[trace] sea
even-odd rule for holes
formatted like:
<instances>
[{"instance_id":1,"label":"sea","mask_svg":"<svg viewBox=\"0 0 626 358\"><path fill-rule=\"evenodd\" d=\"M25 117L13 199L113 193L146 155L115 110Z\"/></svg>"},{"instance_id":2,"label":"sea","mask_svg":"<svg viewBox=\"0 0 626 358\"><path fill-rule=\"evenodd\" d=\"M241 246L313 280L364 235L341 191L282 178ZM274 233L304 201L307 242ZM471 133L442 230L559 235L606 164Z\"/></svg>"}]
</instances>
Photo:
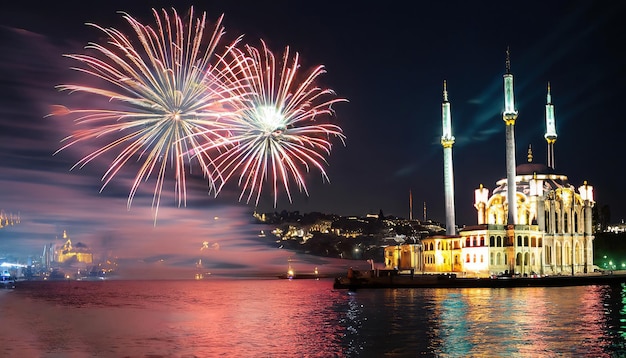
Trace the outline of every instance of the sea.
<instances>
[{"instance_id":1,"label":"sea","mask_svg":"<svg viewBox=\"0 0 626 358\"><path fill-rule=\"evenodd\" d=\"M364 289L353 291L333 289L333 279L253 279L211 278L203 280L116 280L94 281L22 282L14 289L0 291L0 357L336 357L626 357L626 286L471 289Z\"/></svg>"}]
</instances>

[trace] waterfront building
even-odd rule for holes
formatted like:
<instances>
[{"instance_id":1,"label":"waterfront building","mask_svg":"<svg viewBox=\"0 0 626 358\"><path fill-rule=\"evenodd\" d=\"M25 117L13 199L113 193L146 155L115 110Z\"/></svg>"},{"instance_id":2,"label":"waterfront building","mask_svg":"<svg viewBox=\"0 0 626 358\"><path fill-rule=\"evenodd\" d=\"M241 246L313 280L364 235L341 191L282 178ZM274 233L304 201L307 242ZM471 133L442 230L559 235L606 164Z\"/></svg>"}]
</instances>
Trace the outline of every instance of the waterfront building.
<instances>
[{"instance_id":1,"label":"waterfront building","mask_svg":"<svg viewBox=\"0 0 626 358\"><path fill-rule=\"evenodd\" d=\"M622 218L621 223L609 225L604 231L606 232L615 233L622 233L626 232L626 224Z\"/></svg>"},{"instance_id":2,"label":"waterfront building","mask_svg":"<svg viewBox=\"0 0 626 358\"><path fill-rule=\"evenodd\" d=\"M61 263L72 262L88 264L93 264L93 255L87 246L81 243L77 243L77 244L73 246L71 240L68 236L66 230L63 233L63 239L66 240L65 242L56 253L56 262Z\"/></svg>"},{"instance_id":3,"label":"waterfront building","mask_svg":"<svg viewBox=\"0 0 626 358\"><path fill-rule=\"evenodd\" d=\"M475 206L478 224L464 227L455 234L448 230L445 235L436 235L423 238L420 243L392 246L385 248L385 259L386 267L420 272L459 273L466 276L481 277L502 274L533 275L577 274L593 271L593 244L592 209L594 205L593 187L586 182L577 188L570 183L567 176L555 170L554 147L557 137L550 85L548 83L545 118L546 132L544 137L547 143L547 165L534 162L532 147L528 148L526 163L515 165L515 150L514 127L518 112L514 106L513 76L510 70L510 57L507 49L506 70L504 77L504 110L502 116L506 126L506 177L496 182L496 186L491 192L481 184L475 191ZM447 195L453 192L446 186L446 211L454 206L447 203L455 200ZM444 113L444 137L449 125L446 121L451 116ZM445 162L444 171L450 170L452 164ZM444 105L447 101L447 96L444 92ZM447 212L447 218L454 217Z\"/></svg>"}]
</instances>

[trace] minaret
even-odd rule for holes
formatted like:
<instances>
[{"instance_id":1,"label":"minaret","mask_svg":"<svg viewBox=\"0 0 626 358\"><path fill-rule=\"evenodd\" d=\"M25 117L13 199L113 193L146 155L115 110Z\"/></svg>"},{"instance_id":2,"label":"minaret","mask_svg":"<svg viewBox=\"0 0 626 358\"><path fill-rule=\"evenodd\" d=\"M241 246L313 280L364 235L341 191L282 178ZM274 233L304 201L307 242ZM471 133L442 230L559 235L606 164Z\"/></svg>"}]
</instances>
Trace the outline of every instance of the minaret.
<instances>
[{"instance_id":1,"label":"minaret","mask_svg":"<svg viewBox=\"0 0 626 358\"><path fill-rule=\"evenodd\" d=\"M442 121L443 131L441 139L441 143L443 147L444 165L444 183L445 199L446 221L446 235L456 235L454 196L453 163L452 158L452 147L455 141L454 135L452 137L451 125L450 104L448 101L447 84L444 79L443 86Z\"/></svg>"},{"instance_id":2,"label":"minaret","mask_svg":"<svg viewBox=\"0 0 626 358\"><path fill-rule=\"evenodd\" d=\"M504 75L504 111L502 115L506 126L506 159L507 181L508 220L507 224L512 225L517 223L516 190L516 184L515 180L516 172L515 149L514 126L519 113L515 109L513 87L513 76L510 72L510 55L508 47L506 53L506 72Z\"/></svg>"},{"instance_id":3,"label":"minaret","mask_svg":"<svg viewBox=\"0 0 626 358\"><path fill-rule=\"evenodd\" d=\"M554 147L557 137L555 122L554 107L552 103L551 98L550 84L548 81L547 89L547 93L546 114L545 118L546 120L546 132L544 136L547 142L547 166L553 169L555 168Z\"/></svg>"},{"instance_id":4,"label":"minaret","mask_svg":"<svg viewBox=\"0 0 626 358\"><path fill-rule=\"evenodd\" d=\"M593 257L590 257L588 248L592 248L594 238L593 234L592 219L592 208L594 207L595 203L593 196L593 187L589 185L585 180L584 183L579 189L580 196L583 201L583 205L584 225L584 272L587 273L589 268L589 264L593 262Z\"/></svg>"},{"instance_id":5,"label":"minaret","mask_svg":"<svg viewBox=\"0 0 626 358\"><path fill-rule=\"evenodd\" d=\"M475 203L474 205L477 210L478 218L477 224L481 225L488 223L486 214L486 210L489 197L489 190L485 188L480 184L479 188L475 190Z\"/></svg>"}]
</instances>

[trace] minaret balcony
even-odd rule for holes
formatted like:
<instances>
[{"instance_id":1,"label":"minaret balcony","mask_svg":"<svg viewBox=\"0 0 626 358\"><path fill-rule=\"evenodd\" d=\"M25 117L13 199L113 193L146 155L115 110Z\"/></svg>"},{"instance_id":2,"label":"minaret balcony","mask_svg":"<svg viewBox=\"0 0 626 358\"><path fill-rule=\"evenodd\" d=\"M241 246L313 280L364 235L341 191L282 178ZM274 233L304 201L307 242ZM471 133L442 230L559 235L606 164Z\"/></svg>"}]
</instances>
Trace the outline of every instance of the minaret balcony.
<instances>
[{"instance_id":1,"label":"minaret balcony","mask_svg":"<svg viewBox=\"0 0 626 358\"><path fill-rule=\"evenodd\" d=\"M503 119L506 125L515 125L515 122L518 116L518 113L516 112L512 112L514 113L503 113Z\"/></svg>"},{"instance_id":2,"label":"minaret balcony","mask_svg":"<svg viewBox=\"0 0 626 358\"><path fill-rule=\"evenodd\" d=\"M451 148L455 142L455 138L453 137L449 138L443 138L441 139L441 143L444 148Z\"/></svg>"}]
</instances>

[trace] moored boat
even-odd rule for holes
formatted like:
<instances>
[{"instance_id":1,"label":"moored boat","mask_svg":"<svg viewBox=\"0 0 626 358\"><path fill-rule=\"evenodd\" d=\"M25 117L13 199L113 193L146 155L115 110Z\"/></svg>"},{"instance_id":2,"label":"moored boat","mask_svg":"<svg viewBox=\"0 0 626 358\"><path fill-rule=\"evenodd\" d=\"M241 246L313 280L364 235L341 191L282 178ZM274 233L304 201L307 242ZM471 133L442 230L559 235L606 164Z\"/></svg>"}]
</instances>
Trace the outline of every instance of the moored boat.
<instances>
[{"instance_id":1,"label":"moored boat","mask_svg":"<svg viewBox=\"0 0 626 358\"><path fill-rule=\"evenodd\" d=\"M328 278L332 276L330 276L321 274L316 266L313 272L297 272L293 269L291 265L291 261L290 261L287 272L278 276L278 278L285 279L313 279Z\"/></svg>"}]
</instances>

